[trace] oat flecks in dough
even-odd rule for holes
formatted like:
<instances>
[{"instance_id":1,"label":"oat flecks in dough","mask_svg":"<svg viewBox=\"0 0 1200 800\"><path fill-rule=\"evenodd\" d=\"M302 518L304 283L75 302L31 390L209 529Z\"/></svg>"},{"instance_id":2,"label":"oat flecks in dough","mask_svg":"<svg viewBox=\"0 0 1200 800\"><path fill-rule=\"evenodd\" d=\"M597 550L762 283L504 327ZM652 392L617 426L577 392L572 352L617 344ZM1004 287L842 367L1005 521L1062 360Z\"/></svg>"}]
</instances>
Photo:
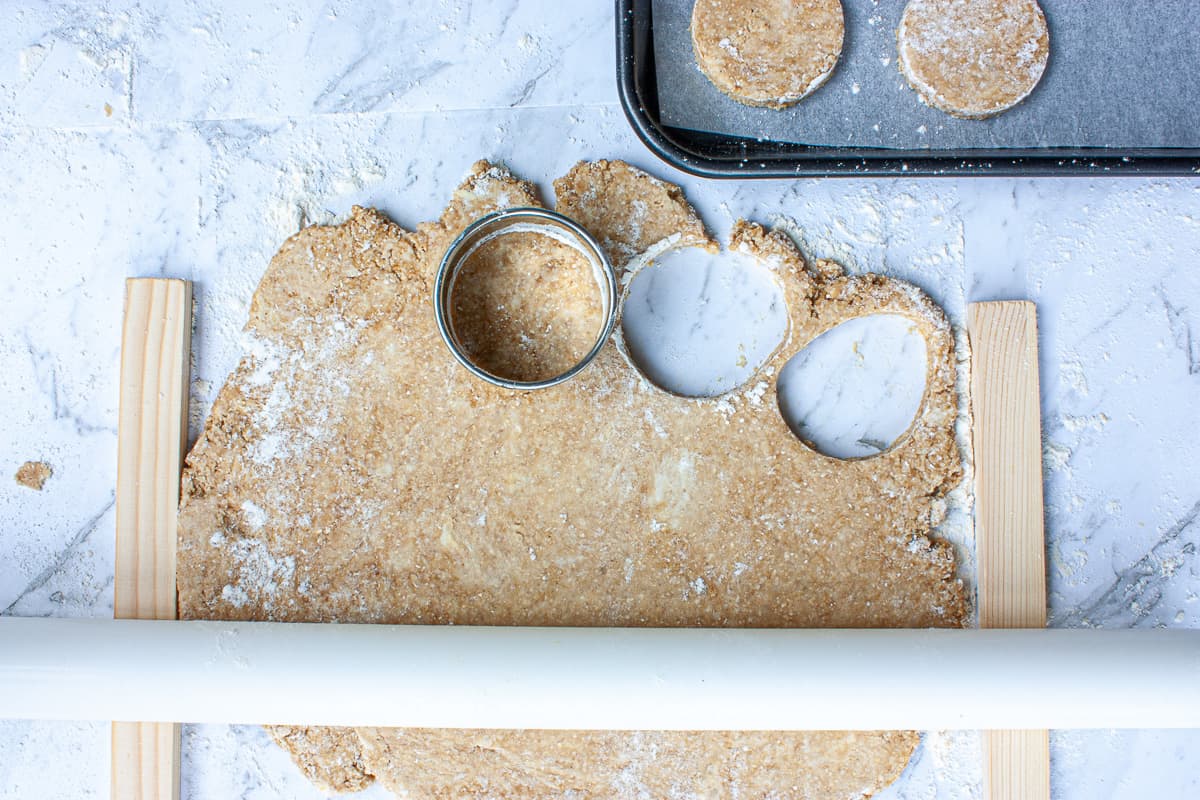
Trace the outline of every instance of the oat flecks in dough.
<instances>
[{"instance_id":1,"label":"oat flecks in dough","mask_svg":"<svg viewBox=\"0 0 1200 800\"><path fill-rule=\"evenodd\" d=\"M1049 57L1049 34L1045 17L1037 0L909 0L897 30L898 64L907 81L925 103L960 118L981 119L1000 114L1024 100L1041 80Z\"/></svg>"},{"instance_id":2,"label":"oat flecks in dough","mask_svg":"<svg viewBox=\"0 0 1200 800\"><path fill-rule=\"evenodd\" d=\"M361 728L360 732L368 760L380 770L377 776L388 788L404 788L406 797L482 800L500 797L523 798L774 798L859 798L872 795L897 779L918 741L913 732L675 732L454 730Z\"/></svg>"},{"instance_id":3,"label":"oat flecks in dough","mask_svg":"<svg viewBox=\"0 0 1200 800\"><path fill-rule=\"evenodd\" d=\"M833 72L841 53L844 35L844 17L841 0L697 0L692 12L691 33L697 67L722 92L742 104L780 109L795 104L824 84Z\"/></svg>"},{"instance_id":4,"label":"oat flecks in dough","mask_svg":"<svg viewBox=\"0 0 1200 800\"><path fill-rule=\"evenodd\" d=\"M565 175L554 182L556 210L582 224L604 247L619 276L634 257L665 241L673 247L697 247L716 253L718 246L679 187L661 180L622 161L598 160L579 162Z\"/></svg>"},{"instance_id":5,"label":"oat flecks in dough","mask_svg":"<svg viewBox=\"0 0 1200 800\"><path fill-rule=\"evenodd\" d=\"M268 726L267 731L275 742L288 751L306 777L322 791L340 793L361 791L374 782L374 776L369 772L364 760L361 742L355 729L342 727Z\"/></svg>"},{"instance_id":6,"label":"oat flecks in dough","mask_svg":"<svg viewBox=\"0 0 1200 800\"><path fill-rule=\"evenodd\" d=\"M735 225L730 246L761 258L779 281L789 307L789 331L782 345L744 388L717 398L681 398L654 389L610 343L587 371L566 384L536 393L507 391L475 379L453 360L436 330L430 300L433 271L450 239L477 216L508 204L537 204L532 188L495 166L480 163L439 220L408 234L375 211L357 209L343 225L307 229L291 238L273 260L251 306L252 346L223 388L185 470L179 545L179 599L182 618L463 624L783 627L958 626L965 619L965 599L950 546L928 538L930 506L962 477L954 435L954 343L942 311L913 286L879 276L846 276L830 264L811 269L789 238L747 222ZM883 312L908 316L927 338L930 365L924 404L911 429L888 453L863 461L839 461L816 453L791 435L772 394L779 368L812 339L850 317ZM579 166L556 184L561 206L619 254L667 240L706 243L711 240L678 190L616 161ZM791 760L812 763L832 752L829 780L859 787L883 785L902 769L916 740L914 734L780 734L779 753L801 753L806 742L820 741L821 751ZM454 786L409 787L395 752L398 731L360 750L345 736L326 765L320 744L323 728L282 737L307 770L334 787L350 762L412 797L456 796ZM557 743L533 739L514 759L535 765L554 760L555 746L594 756L595 770L612 772L600 734L583 733ZM695 766L682 757L648 765L646 774L695 779ZM438 745L448 761L475 747L469 731ZM765 780L772 765L747 759L739 781ZM730 734L696 734L686 748L721 748ZM497 798L530 796L519 784L491 786ZM586 174L595 174L607 193L587 190ZM439 755L426 774L453 769ZM616 734L620 747L633 748L635 734ZM674 216L671 226L657 220L658 209Z\"/></svg>"},{"instance_id":7,"label":"oat flecks in dough","mask_svg":"<svg viewBox=\"0 0 1200 800\"><path fill-rule=\"evenodd\" d=\"M52 476L53 471L49 464L39 461L27 461L20 466L14 476L15 481L22 486L39 491L43 489L45 483Z\"/></svg>"},{"instance_id":8,"label":"oat flecks in dough","mask_svg":"<svg viewBox=\"0 0 1200 800\"><path fill-rule=\"evenodd\" d=\"M546 234L531 230L501 234L477 246L461 266L450 301L452 329L460 345L472 362L494 376L525 382L547 380L565 373L582 361L599 339L604 321L602 293L590 259L579 248Z\"/></svg>"}]
</instances>

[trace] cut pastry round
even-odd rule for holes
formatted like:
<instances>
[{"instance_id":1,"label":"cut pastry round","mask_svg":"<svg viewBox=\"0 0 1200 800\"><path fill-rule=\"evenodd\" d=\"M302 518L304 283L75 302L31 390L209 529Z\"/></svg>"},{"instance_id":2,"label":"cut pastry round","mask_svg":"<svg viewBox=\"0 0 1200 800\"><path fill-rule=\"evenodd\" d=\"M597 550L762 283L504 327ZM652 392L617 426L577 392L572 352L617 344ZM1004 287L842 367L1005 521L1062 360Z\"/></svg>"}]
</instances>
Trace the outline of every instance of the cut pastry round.
<instances>
[{"instance_id":1,"label":"cut pastry round","mask_svg":"<svg viewBox=\"0 0 1200 800\"><path fill-rule=\"evenodd\" d=\"M902 73L924 102L956 117L982 119L1002 113L1024 100L1041 80L1049 55L1049 36L1045 17L1037 0L909 0L897 30L898 61Z\"/></svg>"},{"instance_id":2,"label":"cut pastry round","mask_svg":"<svg viewBox=\"0 0 1200 800\"><path fill-rule=\"evenodd\" d=\"M841 54L844 35L844 19L841 0L697 0L692 13L691 32L694 51L699 68L718 89L733 99L747 105L780 109L796 103L820 87L831 75Z\"/></svg>"}]
</instances>

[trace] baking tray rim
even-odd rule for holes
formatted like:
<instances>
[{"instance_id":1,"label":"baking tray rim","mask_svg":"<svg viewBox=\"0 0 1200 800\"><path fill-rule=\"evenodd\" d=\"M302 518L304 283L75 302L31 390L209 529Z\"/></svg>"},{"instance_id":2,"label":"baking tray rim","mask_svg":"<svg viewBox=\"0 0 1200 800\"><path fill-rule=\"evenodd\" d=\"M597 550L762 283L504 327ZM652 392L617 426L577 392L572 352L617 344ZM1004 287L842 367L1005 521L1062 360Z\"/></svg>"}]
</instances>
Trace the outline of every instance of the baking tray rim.
<instances>
[{"instance_id":1,"label":"baking tray rim","mask_svg":"<svg viewBox=\"0 0 1200 800\"><path fill-rule=\"evenodd\" d=\"M720 179L826 177L949 177L982 176L1007 177L1200 176L1200 148L1038 148L905 150L853 147L807 146L691 131L663 125L648 107L645 75L652 74L650 0L615 0L616 65L618 92L623 111L639 139L660 159L680 170L699 177ZM729 154L713 154L704 150L703 139L729 148Z\"/></svg>"}]
</instances>

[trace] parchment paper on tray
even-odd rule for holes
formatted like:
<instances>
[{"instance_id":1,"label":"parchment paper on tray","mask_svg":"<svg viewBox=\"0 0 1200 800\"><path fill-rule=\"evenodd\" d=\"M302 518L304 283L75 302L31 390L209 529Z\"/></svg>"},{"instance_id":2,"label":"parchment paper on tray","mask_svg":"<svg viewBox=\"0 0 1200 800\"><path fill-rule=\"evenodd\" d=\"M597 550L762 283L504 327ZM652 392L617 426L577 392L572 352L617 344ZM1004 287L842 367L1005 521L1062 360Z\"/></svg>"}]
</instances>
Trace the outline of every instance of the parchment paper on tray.
<instances>
[{"instance_id":1,"label":"parchment paper on tray","mask_svg":"<svg viewBox=\"0 0 1200 800\"><path fill-rule=\"evenodd\" d=\"M1200 6L1195 0L1155 0L1146 3L1111 0L1040 0L1051 31L1050 61L1040 84L1023 104L990 120L959 120L924 105L907 85L896 65L895 31L904 7L904 0L843 0L847 34L841 59L829 82L796 106L781 111L744 106L723 95L698 71L688 30L694 0L653 0L653 35L661 122L672 126L729 135L812 145L915 149L1057 147L1156 148L1200 146L1200 83L1194 76L1200 61L1200 38L1195 32Z\"/></svg>"}]
</instances>

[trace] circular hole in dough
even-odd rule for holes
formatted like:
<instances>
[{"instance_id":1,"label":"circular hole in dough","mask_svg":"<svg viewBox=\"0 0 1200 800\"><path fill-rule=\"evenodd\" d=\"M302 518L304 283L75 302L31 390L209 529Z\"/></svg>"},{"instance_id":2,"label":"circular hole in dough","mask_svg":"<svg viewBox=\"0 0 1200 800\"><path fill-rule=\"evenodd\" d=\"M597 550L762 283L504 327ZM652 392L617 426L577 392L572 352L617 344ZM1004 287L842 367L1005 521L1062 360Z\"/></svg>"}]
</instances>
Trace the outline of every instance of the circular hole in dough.
<instances>
[{"instance_id":1,"label":"circular hole in dough","mask_svg":"<svg viewBox=\"0 0 1200 800\"><path fill-rule=\"evenodd\" d=\"M623 304L622 335L631 361L652 383L674 394L695 397L711 397L726 393L745 383L778 347L787 329L786 303L779 285L760 261L748 256L725 252L717 255L695 247L669 251L635 274Z\"/></svg>"},{"instance_id":2,"label":"circular hole in dough","mask_svg":"<svg viewBox=\"0 0 1200 800\"><path fill-rule=\"evenodd\" d=\"M796 103L820 87L831 75L842 51L844 32L843 8L840 0L696 0L691 21L691 34L696 61L703 74L723 93L742 104L780 109Z\"/></svg>"},{"instance_id":3,"label":"circular hole in dough","mask_svg":"<svg viewBox=\"0 0 1200 800\"><path fill-rule=\"evenodd\" d=\"M1037 0L910 0L904 11L897 32L898 63L906 79L924 102L956 117L982 119L1002 113L1024 100L1041 80L1049 57L1049 35L1045 17Z\"/></svg>"},{"instance_id":4,"label":"circular hole in dough","mask_svg":"<svg viewBox=\"0 0 1200 800\"><path fill-rule=\"evenodd\" d=\"M878 455L890 449L908 431L920 409L925 391L927 363L926 341L913 322L899 315L879 314L847 320L818 337L788 361L779 374L778 401L783 417L796 436L819 452L840 459L863 458Z\"/></svg>"},{"instance_id":5,"label":"circular hole in dough","mask_svg":"<svg viewBox=\"0 0 1200 800\"><path fill-rule=\"evenodd\" d=\"M558 238L534 230L498 234L481 243L463 262L449 300L453 332L464 352L475 364L494 375L511 380L530 382L554 378L578 364L593 347L604 322L603 296L591 266L583 252Z\"/></svg>"}]
</instances>

